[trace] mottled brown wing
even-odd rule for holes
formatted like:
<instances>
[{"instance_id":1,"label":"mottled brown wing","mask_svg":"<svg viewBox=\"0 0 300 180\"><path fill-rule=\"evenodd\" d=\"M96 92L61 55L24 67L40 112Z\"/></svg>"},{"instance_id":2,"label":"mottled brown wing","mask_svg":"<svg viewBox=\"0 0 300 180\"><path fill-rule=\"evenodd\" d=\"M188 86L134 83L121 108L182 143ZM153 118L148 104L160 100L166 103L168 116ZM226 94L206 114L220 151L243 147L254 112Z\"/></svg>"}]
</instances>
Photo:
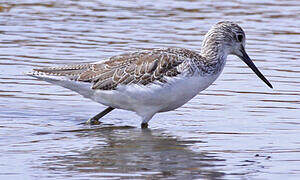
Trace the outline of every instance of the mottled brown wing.
<instances>
[{"instance_id":1,"label":"mottled brown wing","mask_svg":"<svg viewBox=\"0 0 300 180\"><path fill-rule=\"evenodd\" d=\"M177 55L171 52L164 50L156 50L152 51L145 51L115 56L104 62L99 64L94 64L86 71L81 74L77 80L80 81L86 81L94 83L92 87L94 89L109 90L114 89L120 84L124 85L132 83L133 84L139 84L146 85L156 80L163 81L163 76L174 76L180 73L176 68L184 59Z\"/></svg>"},{"instance_id":2,"label":"mottled brown wing","mask_svg":"<svg viewBox=\"0 0 300 180\"><path fill-rule=\"evenodd\" d=\"M175 76L181 72L180 68L177 68L184 60L193 54L193 52L186 49L176 48L171 48L167 49L159 49L148 51L143 51L114 56L105 61L98 63L74 65L70 65L61 67L53 67L41 69L35 69L34 72L54 76L65 76L72 80L87 82L93 83L92 89L110 90L115 89L118 85L135 84L139 84L146 85L157 80L163 82L165 76Z\"/></svg>"}]
</instances>

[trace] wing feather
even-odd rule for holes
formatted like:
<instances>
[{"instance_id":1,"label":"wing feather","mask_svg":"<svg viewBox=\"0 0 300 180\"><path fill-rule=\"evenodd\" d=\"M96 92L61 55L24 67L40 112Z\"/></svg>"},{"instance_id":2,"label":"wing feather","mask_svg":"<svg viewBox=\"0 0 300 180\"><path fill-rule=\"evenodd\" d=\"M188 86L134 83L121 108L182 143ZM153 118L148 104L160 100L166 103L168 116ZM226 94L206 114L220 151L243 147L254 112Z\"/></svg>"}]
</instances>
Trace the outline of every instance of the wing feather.
<instances>
[{"instance_id":1,"label":"wing feather","mask_svg":"<svg viewBox=\"0 0 300 180\"><path fill-rule=\"evenodd\" d=\"M182 68L178 68L179 65L196 54L196 53L186 49L178 48L169 48L167 49L159 49L129 53L112 57L105 61L98 63L74 65L60 67L39 69L35 69L34 72L57 76L65 76L73 80L79 81L90 82L93 84L92 89L109 90L116 89L118 85L135 84L147 85L155 81L159 81L163 82L165 77L170 76L175 76L182 73Z\"/></svg>"}]
</instances>

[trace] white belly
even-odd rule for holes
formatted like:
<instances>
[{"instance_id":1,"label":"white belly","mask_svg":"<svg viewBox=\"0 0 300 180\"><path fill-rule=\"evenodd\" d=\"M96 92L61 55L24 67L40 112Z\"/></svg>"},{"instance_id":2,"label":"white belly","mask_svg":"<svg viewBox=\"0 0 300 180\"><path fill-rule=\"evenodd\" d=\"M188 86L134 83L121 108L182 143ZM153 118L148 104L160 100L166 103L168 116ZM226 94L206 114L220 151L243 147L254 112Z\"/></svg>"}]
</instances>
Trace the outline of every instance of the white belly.
<instances>
[{"instance_id":1,"label":"white belly","mask_svg":"<svg viewBox=\"0 0 300 180\"><path fill-rule=\"evenodd\" d=\"M169 78L167 79L167 83L155 83L150 85L144 86L140 85L118 86L117 90L95 90L91 89L91 84L89 83L73 81L59 77L53 76L37 77L43 80L59 85L77 92L85 97L93 100L102 104L116 108L128 110L133 111L140 115L152 115L158 112L163 112L173 110L181 106L187 102L195 96L201 91L205 89L215 81L219 74L207 76L204 77L200 76L196 76L186 77L182 76Z\"/></svg>"},{"instance_id":2,"label":"white belly","mask_svg":"<svg viewBox=\"0 0 300 180\"><path fill-rule=\"evenodd\" d=\"M177 108L181 106L187 102L195 96L201 91L205 89L217 78L217 74L213 76L201 77L202 76L185 77L169 78L166 84L158 83L160 84L154 84L147 86L135 85L125 86L121 86L116 90L111 91L107 91L97 90L92 98L94 100L100 103L117 108L133 111L138 113L145 113L145 111L149 111L149 113L163 112L172 110Z\"/></svg>"}]
</instances>

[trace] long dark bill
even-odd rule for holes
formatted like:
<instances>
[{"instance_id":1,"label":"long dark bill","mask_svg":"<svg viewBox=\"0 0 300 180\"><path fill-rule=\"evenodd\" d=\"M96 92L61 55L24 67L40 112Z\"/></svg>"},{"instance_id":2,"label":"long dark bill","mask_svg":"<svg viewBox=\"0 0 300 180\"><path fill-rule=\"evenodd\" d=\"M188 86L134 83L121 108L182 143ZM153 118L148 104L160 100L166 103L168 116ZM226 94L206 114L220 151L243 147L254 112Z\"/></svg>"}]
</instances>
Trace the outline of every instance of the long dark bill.
<instances>
[{"instance_id":1,"label":"long dark bill","mask_svg":"<svg viewBox=\"0 0 300 180\"><path fill-rule=\"evenodd\" d=\"M271 84L258 69L252 61L246 52L243 46L241 49L241 53L242 51L243 56L239 56L240 58L241 59L248 65L259 78L263 81L271 88L273 88L273 86Z\"/></svg>"}]
</instances>

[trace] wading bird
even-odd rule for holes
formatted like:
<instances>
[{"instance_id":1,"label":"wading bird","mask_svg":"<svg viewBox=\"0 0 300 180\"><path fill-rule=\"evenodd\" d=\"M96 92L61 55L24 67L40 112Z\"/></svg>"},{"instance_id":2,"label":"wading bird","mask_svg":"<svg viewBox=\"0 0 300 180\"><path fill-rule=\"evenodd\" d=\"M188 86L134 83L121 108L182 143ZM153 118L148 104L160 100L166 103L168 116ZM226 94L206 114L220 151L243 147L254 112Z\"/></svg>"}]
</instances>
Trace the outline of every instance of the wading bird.
<instances>
[{"instance_id":1,"label":"wading bird","mask_svg":"<svg viewBox=\"0 0 300 180\"><path fill-rule=\"evenodd\" d=\"M76 92L87 98L91 99L108 107L103 111L86 121L91 124L99 124L99 119L114 109L122 109L135 112L142 119L141 128L147 128L149 121L156 113L170 111L182 106L199 93L211 85L220 75L226 63L227 56L231 54L236 55L250 67L258 77L262 80L271 88L273 87L269 82L260 72L248 56L245 50L245 34L242 28L235 23L227 21L217 23L211 28L205 36L202 45L201 51L199 52L183 48L172 48L145 50L114 56L95 63L86 64L68 65L60 67L52 67L40 69L35 69L27 75L67 88Z\"/></svg>"}]
</instances>

